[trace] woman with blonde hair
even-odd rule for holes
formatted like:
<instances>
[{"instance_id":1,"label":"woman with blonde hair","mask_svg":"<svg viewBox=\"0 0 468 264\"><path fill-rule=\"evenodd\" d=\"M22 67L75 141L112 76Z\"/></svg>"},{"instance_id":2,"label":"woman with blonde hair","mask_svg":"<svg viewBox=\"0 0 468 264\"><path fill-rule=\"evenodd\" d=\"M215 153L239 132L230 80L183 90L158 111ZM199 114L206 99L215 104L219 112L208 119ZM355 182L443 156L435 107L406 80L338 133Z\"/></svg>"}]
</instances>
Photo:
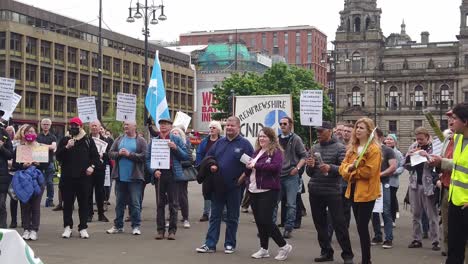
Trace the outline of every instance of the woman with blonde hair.
<instances>
[{"instance_id":1,"label":"woman with blonde hair","mask_svg":"<svg viewBox=\"0 0 468 264\"><path fill-rule=\"evenodd\" d=\"M283 160L283 153L276 134L272 128L264 127L259 133L256 143L255 152L252 158L246 167L246 186L251 198L251 204L260 240L260 244L261 248L256 253L252 254L252 258L260 259L269 257L268 244L270 236L279 247L278 254L275 258L277 260L285 260L293 247L287 243L281 234L277 225L273 223L272 219L274 210L276 206L280 188L280 176Z\"/></svg>"},{"instance_id":2,"label":"woman with blonde hair","mask_svg":"<svg viewBox=\"0 0 468 264\"><path fill-rule=\"evenodd\" d=\"M368 225L372 215L375 201L381 194L380 172L382 159L380 145L375 139L369 140L375 127L373 121L368 118L361 118L355 124L350 143L345 157L339 169L340 174L348 184L345 196L352 202L353 213L356 221L361 246L362 264L371 264L370 239ZM357 162L362 154L362 159Z\"/></svg>"}]
</instances>

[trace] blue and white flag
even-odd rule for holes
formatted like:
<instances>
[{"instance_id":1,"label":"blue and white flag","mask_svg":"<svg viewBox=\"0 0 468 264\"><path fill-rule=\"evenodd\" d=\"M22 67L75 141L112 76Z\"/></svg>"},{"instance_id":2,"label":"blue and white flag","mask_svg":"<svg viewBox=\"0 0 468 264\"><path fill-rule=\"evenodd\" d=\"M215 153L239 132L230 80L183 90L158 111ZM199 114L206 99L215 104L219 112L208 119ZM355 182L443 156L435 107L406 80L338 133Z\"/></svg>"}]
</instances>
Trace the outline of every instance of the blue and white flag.
<instances>
[{"instance_id":1,"label":"blue and white flag","mask_svg":"<svg viewBox=\"0 0 468 264\"><path fill-rule=\"evenodd\" d=\"M159 59L159 51L156 51L155 59L150 81L145 100L145 105L147 109L155 123L159 128L158 121L162 118L170 118L169 109L166 98L165 89Z\"/></svg>"}]
</instances>

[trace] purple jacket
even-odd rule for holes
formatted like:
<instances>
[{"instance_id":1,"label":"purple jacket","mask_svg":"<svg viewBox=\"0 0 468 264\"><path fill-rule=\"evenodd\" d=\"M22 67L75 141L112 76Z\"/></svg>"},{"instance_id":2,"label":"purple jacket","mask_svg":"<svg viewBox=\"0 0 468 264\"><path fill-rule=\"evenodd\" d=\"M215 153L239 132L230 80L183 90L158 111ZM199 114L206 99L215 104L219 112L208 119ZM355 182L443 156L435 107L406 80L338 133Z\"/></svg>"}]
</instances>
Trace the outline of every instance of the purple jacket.
<instances>
[{"instance_id":1,"label":"purple jacket","mask_svg":"<svg viewBox=\"0 0 468 264\"><path fill-rule=\"evenodd\" d=\"M280 175L282 167L283 159L283 154L281 150L277 149L272 156L265 152L257 161L255 166L256 172L256 180L257 188L261 189L276 190L280 190ZM246 187L248 188L250 181L250 177L252 170L246 169L245 174L246 172ZM259 153L259 150L254 153L253 158Z\"/></svg>"}]
</instances>

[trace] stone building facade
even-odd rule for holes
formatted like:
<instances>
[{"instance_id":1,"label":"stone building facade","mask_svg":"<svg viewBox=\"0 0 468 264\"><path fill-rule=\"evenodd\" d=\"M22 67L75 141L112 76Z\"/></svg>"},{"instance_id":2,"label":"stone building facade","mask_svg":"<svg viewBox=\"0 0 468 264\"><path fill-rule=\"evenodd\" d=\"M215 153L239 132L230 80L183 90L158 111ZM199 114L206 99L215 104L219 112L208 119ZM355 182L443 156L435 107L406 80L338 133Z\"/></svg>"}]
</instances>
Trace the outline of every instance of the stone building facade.
<instances>
[{"instance_id":1,"label":"stone building facade","mask_svg":"<svg viewBox=\"0 0 468 264\"><path fill-rule=\"evenodd\" d=\"M340 15L341 21L336 33L334 53L336 57L337 121L353 122L365 115L376 120L377 125L386 133L395 133L400 139L400 148L405 151L414 138L414 128L421 126L430 127L423 114L422 109L430 110L443 129L447 127L447 121L444 113L458 102L468 102L468 27L467 23L468 9L468 0L463 0L460 7L460 31L456 41L444 42L429 42L429 32L421 32L421 41L414 41L406 33L406 24L402 23L400 33L395 33L385 37L381 29L381 20L382 10L378 8L376 0L346 0Z\"/></svg>"}]
</instances>

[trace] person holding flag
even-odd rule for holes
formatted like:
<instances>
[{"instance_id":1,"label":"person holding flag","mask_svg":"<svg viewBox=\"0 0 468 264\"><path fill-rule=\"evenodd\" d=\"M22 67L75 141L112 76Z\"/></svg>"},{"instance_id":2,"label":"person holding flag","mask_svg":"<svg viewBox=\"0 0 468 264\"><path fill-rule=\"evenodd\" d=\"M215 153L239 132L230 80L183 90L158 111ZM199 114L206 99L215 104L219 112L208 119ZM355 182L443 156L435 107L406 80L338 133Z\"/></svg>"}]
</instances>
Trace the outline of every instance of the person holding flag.
<instances>
[{"instance_id":1,"label":"person holding flag","mask_svg":"<svg viewBox=\"0 0 468 264\"><path fill-rule=\"evenodd\" d=\"M372 215L375 201L381 194L380 185L380 171L382 159L380 145L376 140L374 136L375 132L375 127L373 121L368 118L361 118L355 124L350 143L345 157L339 169L340 174L348 184L345 196L352 202L352 206L357 226L361 246L362 264L371 264L370 239L368 225Z\"/></svg>"}]
</instances>

